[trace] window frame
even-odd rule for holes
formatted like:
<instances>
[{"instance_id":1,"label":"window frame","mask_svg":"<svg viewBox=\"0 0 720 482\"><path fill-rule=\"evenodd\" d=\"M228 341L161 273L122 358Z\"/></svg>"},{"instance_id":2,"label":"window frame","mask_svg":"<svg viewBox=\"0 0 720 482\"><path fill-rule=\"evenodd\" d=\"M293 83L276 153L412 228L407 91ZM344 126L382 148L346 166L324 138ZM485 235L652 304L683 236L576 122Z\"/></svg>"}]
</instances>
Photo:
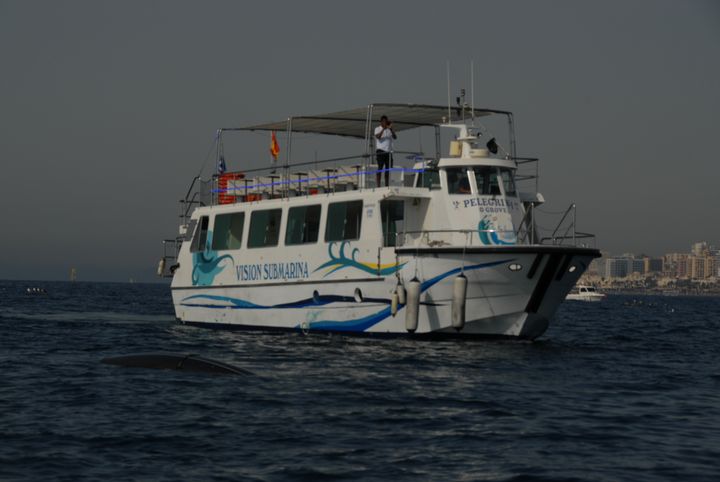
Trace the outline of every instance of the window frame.
<instances>
[{"instance_id":1,"label":"window frame","mask_svg":"<svg viewBox=\"0 0 720 482\"><path fill-rule=\"evenodd\" d=\"M421 172L417 173L416 182L414 187L426 188L430 190L436 190L441 188L440 174L440 170L437 168L426 168ZM436 182L432 182L435 180Z\"/></svg>"},{"instance_id":2,"label":"window frame","mask_svg":"<svg viewBox=\"0 0 720 482\"><path fill-rule=\"evenodd\" d=\"M232 212L228 213L216 214L213 221L213 237L211 245L214 251L226 251L242 249L242 245L244 236L245 222L246 215L245 211L239 211L237 212ZM241 216L240 237L238 241L237 247L230 247L230 243L228 242L226 247L216 247L216 242L219 238L217 237L218 231L218 218L230 217L230 222L227 228L227 234L232 233L232 218L237 215Z\"/></svg>"},{"instance_id":3,"label":"window frame","mask_svg":"<svg viewBox=\"0 0 720 482\"><path fill-rule=\"evenodd\" d=\"M500 179L500 174L498 166L489 166L485 165L483 166L475 166L472 168L473 172L473 176L475 179L475 188L478 195L490 196L494 196L503 195L502 189L500 186L502 183ZM479 169L487 170L488 172L492 171L491 175L495 177L497 192L493 193L492 190L492 184L489 180L488 184L488 188L489 192L483 192L483 187L479 181L478 171Z\"/></svg>"},{"instance_id":4,"label":"window frame","mask_svg":"<svg viewBox=\"0 0 720 482\"><path fill-rule=\"evenodd\" d=\"M448 194L455 195L468 195L472 194L472 189L468 171L468 167L460 167L452 166L444 168L446 183L446 187ZM457 181L455 190L451 190L450 172L459 172L461 175ZM468 192L460 192L459 188L463 180L463 174L467 185Z\"/></svg>"},{"instance_id":5,"label":"window frame","mask_svg":"<svg viewBox=\"0 0 720 482\"><path fill-rule=\"evenodd\" d=\"M325 224L324 242L328 243L333 242L352 241L361 240L363 222L364 208L364 203L362 199L357 200L341 201L328 203L328 207ZM341 239L329 239L329 230L332 217L332 213L333 207L342 204L355 204L359 203L358 218L359 221L357 229L357 237L353 238L345 238L345 230L346 222L343 226L343 234ZM346 207L344 222L347 220L347 209Z\"/></svg>"},{"instance_id":6,"label":"window frame","mask_svg":"<svg viewBox=\"0 0 720 482\"><path fill-rule=\"evenodd\" d=\"M248 249L252 249L272 247L278 247L280 240L280 236L282 229L282 216L283 208L271 208L269 209L263 209L253 210L250 214L250 220L246 244ZM269 244L255 245L251 244L253 241L253 221L258 213L266 213L279 212L276 237L274 244ZM264 240L267 240L267 223L265 226L265 235Z\"/></svg>"},{"instance_id":7,"label":"window frame","mask_svg":"<svg viewBox=\"0 0 720 482\"><path fill-rule=\"evenodd\" d=\"M513 169L508 168L504 167L499 167L499 178L502 182L502 191L505 196L517 196L517 186L515 180L514 173ZM512 184L513 190L509 192L506 188L506 180L502 173L507 173L509 182Z\"/></svg>"},{"instance_id":8,"label":"window frame","mask_svg":"<svg viewBox=\"0 0 720 482\"><path fill-rule=\"evenodd\" d=\"M202 215L198 220L196 227L195 233L194 233L190 247L190 251L194 253L197 252L204 252L207 247L207 234L209 230L209 215ZM203 239L201 249L200 247L200 240L201 236Z\"/></svg>"},{"instance_id":9,"label":"window frame","mask_svg":"<svg viewBox=\"0 0 720 482\"><path fill-rule=\"evenodd\" d=\"M293 206L288 208L287 217L285 221L285 231L284 242L285 246L297 246L315 244L320 240L320 231L323 211L322 208L322 204L311 204L307 205ZM292 211L294 210L305 209L305 215L303 218L303 224L307 218L307 211L312 208L317 208L317 227L316 236L314 241L294 242L288 242L290 241L289 237L291 233L290 224L292 217Z\"/></svg>"},{"instance_id":10,"label":"window frame","mask_svg":"<svg viewBox=\"0 0 720 482\"><path fill-rule=\"evenodd\" d=\"M389 199L384 199L379 202L380 218L381 229L380 230L382 237L383 247L395 247L398 233L397 228L398 221L402 222L403 227L405 223L406 203L404 199L391 198ZM390 207L399 205L401 206L400 213L400 217L390 220L387 216L395 211ZM389 229L391 223L396 230L390 233Z\"/></svg>"}]
</instances>

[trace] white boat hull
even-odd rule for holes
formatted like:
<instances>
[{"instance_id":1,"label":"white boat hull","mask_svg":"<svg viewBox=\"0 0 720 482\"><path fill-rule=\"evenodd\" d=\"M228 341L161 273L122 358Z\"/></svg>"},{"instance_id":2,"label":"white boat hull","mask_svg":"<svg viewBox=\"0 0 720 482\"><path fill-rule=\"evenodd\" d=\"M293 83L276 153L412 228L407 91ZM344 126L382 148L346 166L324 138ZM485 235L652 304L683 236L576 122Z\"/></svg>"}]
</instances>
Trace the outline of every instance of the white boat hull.
<instances>
[{"instance_id":1,"label":"white boat hull","mask_svg":"<svg viewBox=\"0 0 720 482\"><path fill-rule=\"evenodd\" d=\"M598 293L583 293L579 294L575 293L571 293L566 296L566 300L571 301L596 302L603 301L606 297L606 295Z\"/></svg>"},{"instance_id":2,"label":"white boat hull","mask_svg":"<svg viewBox=\"0 0 720 482\"><path fill-rule=\"evenodd\" d=\"M362 271L357 278L348 273L344 277L291 280L272 283L250 283L233 285L191 286L173 285L173 299L178 319L186 323L229 328L269 330L293 330L306 333L331 332L383 336L409 335L416 336L504 337L534 339L544 333L554 312L596 254L595 250L562 247L532 246L511 246L499 248L477 249L464 252L450 249L398 250L398 261L402 268L395 274L376 277ZM421 284L420 305L417 328L412 334L405 328L406 308L402 303L393 317L391 306L392 295L400 278L405 284L416 275ZM460 331L451 326L453 280L462 271L468 280L465 325Z\"/></svg>"},{"instance_id":3,"label":"white boat hull","mask_svg":"<svg viewBox=\"0 0 720 482\"><path fill-rule=\"evenodd\" d=\"M537 159L515 157L514 119L511 112L484 109L467 118L464 108L447 111L444 106L383 103L324 115L293 117L281 122L218 130L216 146L217 174L207 181L195 177L182 203L182 225L174 242L175 256L164 254L158 273L173 275L172 292L177 318L185 323L241 329L290 330L307 333L332 332L374 336L451 337L503 337L535 339L546 331L554 312L600 251L585 247L594 235L577 232L574 203L563 213L551 234L539 224L535 209L546 201L536 188ZM293 131L364 139L364 146L371 147L377 123L393 116L398 132L423 127L435 127L435 157L413 152L411 166L385 168L369 148L362 154L293 163L290 148ZM226 171L222 133L278 130L278 126L286 126L288 147L282 172L262 168ZM509 131L507 147L500 156L497 139L475 127L475 115L505 117ZM441 130L448 130L452 139L446 152L441 145Z\"/></svg>"}]
</instances>

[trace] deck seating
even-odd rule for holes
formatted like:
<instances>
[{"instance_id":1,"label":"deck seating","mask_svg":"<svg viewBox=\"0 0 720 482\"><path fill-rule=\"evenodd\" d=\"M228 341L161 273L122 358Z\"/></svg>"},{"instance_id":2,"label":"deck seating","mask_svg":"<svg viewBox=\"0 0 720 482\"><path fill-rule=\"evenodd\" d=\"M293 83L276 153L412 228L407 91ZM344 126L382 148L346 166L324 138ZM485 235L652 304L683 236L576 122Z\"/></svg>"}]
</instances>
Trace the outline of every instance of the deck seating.
<instances>
[{"instance_id":1,"label":"deck seating","mask_svg":"<svg viewBox=\"0 0 720 482\"><path fill-rule=\"evenodd\" d=\"M349 191L359 189L364 177L368 177L368 183L374 185L375 173L378 169L377 164L365 165L359 163L346 165L286 172L282 169L275 173L229 181L227 195L235 195L235 202L250 202L287 197L309 196L328 193ZM367 171L371 174L362 174Z\"/></svg>"}]
</instances>

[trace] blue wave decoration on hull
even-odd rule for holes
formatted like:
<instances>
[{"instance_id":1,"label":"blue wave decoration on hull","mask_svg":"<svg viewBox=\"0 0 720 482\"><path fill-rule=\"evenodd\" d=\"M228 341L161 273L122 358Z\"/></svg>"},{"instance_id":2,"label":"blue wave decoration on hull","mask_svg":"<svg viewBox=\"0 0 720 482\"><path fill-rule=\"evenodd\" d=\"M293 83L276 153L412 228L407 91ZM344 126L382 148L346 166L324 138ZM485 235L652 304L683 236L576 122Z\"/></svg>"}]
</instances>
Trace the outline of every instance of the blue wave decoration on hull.
<instances>
[{"instance_id":1,"label":"blue wave decoration on hull","mask_svg":"<svg viewBox=\"0 0 720 482\"><path fill-rule=\"evenodd\" d=\"M305 324L296 325L296 329L306 331L314 329L321 330L352 332L360 332L365 331L386 318L391 315L391 311L389 307L376 313L357 320L347 321L317 321ZM462 266L448 271L421 283L421 293L425 292L431 287L443 279L463 271ZM491 267L502 264L514 261L514 259L498 261L478 264L464 267L464 271L468 271ZM401 309L405 305L399 305L397 309Z\"/></svg>"},{"instance_id":2,"label":"blue wave decoration on hull","mask_svg":"<svg viewBox=\"0 0 720 482\"><path fill-rule=\"evenodd\" d=\"M481 242L485 245L514 245L517 241L517 237L513 234L507 239L501 239L497 232L494 230L492 222L487 215L478 223L478 232Z\"/></svg>"},{"instance_id":3,"label":"blue wave decoration on hull","mask_svg":"<svg viewBox=\"0 0 720 482\"><path fill-rule=\"evenodd\" d=\"M185 298L181 301L181 305L185 306L200 307L224 308L245 309L266 309L270 307L258 305L242 299L219 295L211 295L199 294L197 295L193 295ZM224 301L232 304L230 305L207 304L197 303L187 303L192 300Z\"/></svg>"},{"instance_id":4,"label":"blue wave decoration on hull","mask_svg":"<svg viewBox=\"0 0 720 482\"><path fill-rule=\"evenodd\" d=\"M329 260L315 269L314 273L327 267L328 271L322 277L326 277L331 274L342 269L349 268L357 269L370 274L381 276L385 276L393 274L401 269L407 263L398 264L394 263L382 264L358 261L356 257L359 252L359 248L354 248L351 252L350 258L345 253L345 249L349 241L344 241L340 244L337 257L333 254L332 249L336 242L329 243L328 252Z\"/></svg>"},{"instance_id":5,"label":"blue wave decoration on hull","mask_svg":"<svg viewBox=\"0 0 720 482\"><path fill-rule=\"evenodd\" d=\"M354 297L337 295L321 295L291 302L272 305L258 305L242 299L220 295L197 294L186 297L181 302L182 306L222 309L250 309L257 310L303 308L317 306L322 306L338 302L350 302L357 303ZM365 298L360 303L384 304L389 305L375 313L353 320L323 320L299 323L294 328L300 331L318 330L342 332L363 332L390 316L391 312L390 306L391 300L383 298ZM421 293L425 292L434 285L446 278L462 271L469 271L487 268L511 262L516 259L508 259L455 268L432 278L421 283ZM222 301L230 304L215 304L193 302L193 301ZM399 310L405 305L399 305ZM434 304L421 302L421 304Z\"/></svg>"},{"instance_id":6,"label":"blue wave decoration on hull","mask_svg":"<svg viewBox=\"0 0 720 482\"><path fill-rule=\"evenodd\" d=\"M191 275L191 279L193 286L207 286L212 285L215 278L218 274L224 270L227 264L221 264L222 261L229 260L234 266L234 259L229 255L218 255L217 251L211 249L212 244L213 232L208 230L207 235L206 243L203 250L198 252L193 253L193 267Z\"/></svg>"},{"instance_id":7,"label":"blue wave decoration on hull","mask_svg":"<svg viewBox=\"0 0 720 482\"><path fill-rule=\"evenodd\" d=\"M378 312L359 319L347 321L318 321L297 325L296 329L305 331L314 330L320 330L342 332L363 332L388 317L391 313L390 306Z\"/></svg>"},{"instance_id":8,"label":"blue wave decoration on hull","mask_svg":"<svg viewBox=\"0 0 720 482\"><path fill-rule=\"evenodd\" d=\"M302 308L312 306L322 306L338 302L350 302L357 303L354 297L337 295L321 295L296 301L272 305L259 305L237 298L219 295L211 295L199 294L184 298L181 302L181 306L230 309L260 309L258 310L275 309ZM373 303L390 304L391 300L383 298L364 298L361 303ZM213 304L190 302L195 300L222 301L231 303L228 305Z\"/></svg>"}]
</instances>

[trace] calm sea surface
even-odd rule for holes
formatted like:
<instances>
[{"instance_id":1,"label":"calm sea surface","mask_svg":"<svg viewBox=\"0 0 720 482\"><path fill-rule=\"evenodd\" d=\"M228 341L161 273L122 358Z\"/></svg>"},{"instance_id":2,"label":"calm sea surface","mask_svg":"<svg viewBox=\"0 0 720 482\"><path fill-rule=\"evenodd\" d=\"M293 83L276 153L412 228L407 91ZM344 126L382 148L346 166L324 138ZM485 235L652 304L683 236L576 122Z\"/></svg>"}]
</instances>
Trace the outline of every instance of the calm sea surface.
<instances>
[{"instance_id":1,"label":"calm sea surface","mask_svg":"<svg viewBox=\"0 0 720 482\"><path fill-rule=\"evenodd\" d=\"M159 285L86 283L0 282L0 480L447 480L629 480L720 480L720 298L612 296L603 303L564 303L547 333L537 342L426 342L218 331L184 326L174 322L168 287ZM195 353L249 369L255 376L226 376L101 365L103 357L155 351ZM43 287L48 294L26 294L26 287Z\"/></svg>"}]
</instances>

